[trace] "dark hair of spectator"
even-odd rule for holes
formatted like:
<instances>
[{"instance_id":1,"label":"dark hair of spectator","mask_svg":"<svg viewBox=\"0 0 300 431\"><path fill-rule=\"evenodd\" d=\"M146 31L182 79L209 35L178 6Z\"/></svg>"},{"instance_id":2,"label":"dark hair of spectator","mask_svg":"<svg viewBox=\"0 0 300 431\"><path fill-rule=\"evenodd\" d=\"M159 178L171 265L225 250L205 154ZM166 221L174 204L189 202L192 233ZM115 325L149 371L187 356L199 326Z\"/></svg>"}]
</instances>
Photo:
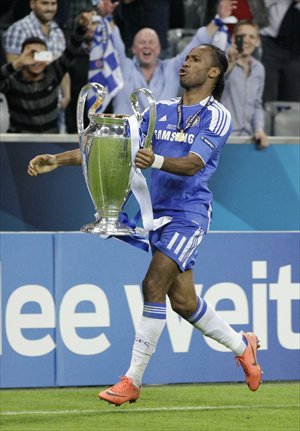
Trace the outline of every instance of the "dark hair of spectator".
<instances>
[{"instance_id":1,"label":"dark hair of spectator","mask_svg":"<svg viewBox=\"0 0 300 431\"><path fill-rule=\"evenodd\" d=\"M39 44L44 45L47 50L47 45L45 41L38 37L30 37L26 39L25 39L22 44L21 48L21 52L23 52L25 47L30 44Z\"/></svg>"},{"instance_id":2,"label":"dark hair of spectator","mask_svg":"<svg viewBox=\"0 0 300 431\"><path fill-rule=\"evenodd\" d=\"M228 67L228 62L224 51L217 47L213 45L209 44L201 44L210 48L212 56L212 67L216 67L220 69L220 74L218 77L212 92L213 97L217 100L220 101L225 85L224 76L226 71Z\"/></svg>"}]
</instances>

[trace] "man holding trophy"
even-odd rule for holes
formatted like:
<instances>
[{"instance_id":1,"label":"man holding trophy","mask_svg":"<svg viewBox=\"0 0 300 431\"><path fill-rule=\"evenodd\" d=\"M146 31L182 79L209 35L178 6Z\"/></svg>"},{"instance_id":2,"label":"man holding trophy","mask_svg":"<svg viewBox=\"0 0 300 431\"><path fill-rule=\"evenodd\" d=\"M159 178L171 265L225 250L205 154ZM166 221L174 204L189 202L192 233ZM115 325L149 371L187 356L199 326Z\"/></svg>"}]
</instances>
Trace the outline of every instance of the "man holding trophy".
<instances>
[{"instance_id":1,"label":"man holding trophy","mask_svg":"<svg viewBox=\"0 0 300 431\"><path fill-rule=\"evenodd\" d=\"M193 268L197 254L197 249L209 228L211 212L212 195L208 188L208 181L217 168L220 151L226 142L231 132L231 115L219 101L224 87L224 77L228 64L224 51L212 45L203 44L192 49L187 55L179 73L184 93L182 99L172 99L160 101L156 105L157 114L151 146L138 149L135 156L135 167L139 169L152 168L151 189L151 197L154 219L168 218L168 222L156 229L150 230L149 239L153 256L142 285L144 298L143 314L135 337L129 369L117 384L99 393L99 398L115 405L136 401L140 395L143 374L152 355L166 322L166 297L169 297L173 309L203 334L224 345L235 353L237 362L241 365L245 373L248 386L251 391L256 391L261 383L262 371L257 362L256 354L259 344L257 336L252 333L237 333L227 324L205 300L196 296L193 278ZM33 176L51 171L60 166L82 164L82 154L79 149L54 155L39 155L29 162L28 173ZM146 133L150 116L149 110L144 113L141 129Z\"/></svg>"}]
</instances>

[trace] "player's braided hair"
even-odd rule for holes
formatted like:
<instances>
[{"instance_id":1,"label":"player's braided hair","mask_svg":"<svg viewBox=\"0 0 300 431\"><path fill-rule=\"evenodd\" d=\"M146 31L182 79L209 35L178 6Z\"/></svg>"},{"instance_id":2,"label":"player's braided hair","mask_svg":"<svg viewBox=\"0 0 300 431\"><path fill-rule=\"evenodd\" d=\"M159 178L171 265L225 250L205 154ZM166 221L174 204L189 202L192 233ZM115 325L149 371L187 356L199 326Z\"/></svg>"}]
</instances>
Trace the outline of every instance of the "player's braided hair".
<instances>
[{"instance_id":1,"label":"player's braided hair","mask_svg":"<svg viewBox=\"0 0 300 431\"><path fill-rule=\"evenodd\" d=\"M214 87L212 93L213 97L217 100L220 101L223 91L225 86L224 75L228 67L228 62L225 54L224 51L217 47L213 45L207 44L203 44L207 46L211 49L212 57L212 66L214 67L218 67L220 70L220 74L217 79Z\"/></svg>"}]
</instances>

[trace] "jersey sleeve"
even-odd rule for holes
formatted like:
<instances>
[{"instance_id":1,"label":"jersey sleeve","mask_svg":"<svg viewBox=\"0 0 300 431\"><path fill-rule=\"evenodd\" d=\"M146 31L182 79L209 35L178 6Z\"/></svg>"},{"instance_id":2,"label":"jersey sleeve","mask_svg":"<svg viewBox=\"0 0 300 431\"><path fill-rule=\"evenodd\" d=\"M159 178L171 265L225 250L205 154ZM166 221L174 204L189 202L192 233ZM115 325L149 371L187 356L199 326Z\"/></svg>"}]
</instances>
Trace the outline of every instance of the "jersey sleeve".
<instances>
[{"instance_id":1,"label":"jersey sleeve","mask_svg":"<svg viewBox=\"0 0 300 431\"><path fill-rule=\"evenodd\" d=\"M202 121L202 125L199 131L196 135L190 150L193 153L199 156L203 161L206 164L211 157L213 153L221 149L229 137L232 128L231 119L231 113L220 104L208 107L207 112Z\"/></svg>"}]
</instances>

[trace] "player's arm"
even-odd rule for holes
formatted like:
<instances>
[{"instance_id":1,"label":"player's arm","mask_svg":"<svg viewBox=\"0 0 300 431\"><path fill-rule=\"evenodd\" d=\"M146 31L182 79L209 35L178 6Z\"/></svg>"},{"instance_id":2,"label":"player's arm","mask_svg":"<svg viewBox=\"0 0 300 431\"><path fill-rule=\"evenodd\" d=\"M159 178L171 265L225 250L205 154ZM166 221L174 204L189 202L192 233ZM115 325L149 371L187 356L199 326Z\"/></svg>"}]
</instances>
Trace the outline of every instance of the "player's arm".
<instances>
[{"instance_id":1,"label":"player's arm","mask_svg":"<svg viewBox=\"0 0 300 431\"><path fill-rule=\"evenodd\" d=\"M49 154L45 154L39 155L35 157L29 162L28 169L28 174L31 176L36 176L40 174L48 173L62 166L66 166L81 165L81 155L79 147L78 149L68 151L60 153L53 155Z\"/></svg>"},{"instance_id":2,"label":"player's arm","mask_svg":"<svg viewBox=\"0 0 300 431\"><path fill-rule=\"evenodd\" d=\"M201 158L196 154L190 153L185 157L173 158L169 157L165 157L158 155L154 154L151 147L146 149L141 149L137 152L135 160L136 167L141 169L145 169L149 167L160 169L167 172L179 175L187 176L191 176L195 174L205 166L205 164Z\"/></svg>"}]
</instances>

